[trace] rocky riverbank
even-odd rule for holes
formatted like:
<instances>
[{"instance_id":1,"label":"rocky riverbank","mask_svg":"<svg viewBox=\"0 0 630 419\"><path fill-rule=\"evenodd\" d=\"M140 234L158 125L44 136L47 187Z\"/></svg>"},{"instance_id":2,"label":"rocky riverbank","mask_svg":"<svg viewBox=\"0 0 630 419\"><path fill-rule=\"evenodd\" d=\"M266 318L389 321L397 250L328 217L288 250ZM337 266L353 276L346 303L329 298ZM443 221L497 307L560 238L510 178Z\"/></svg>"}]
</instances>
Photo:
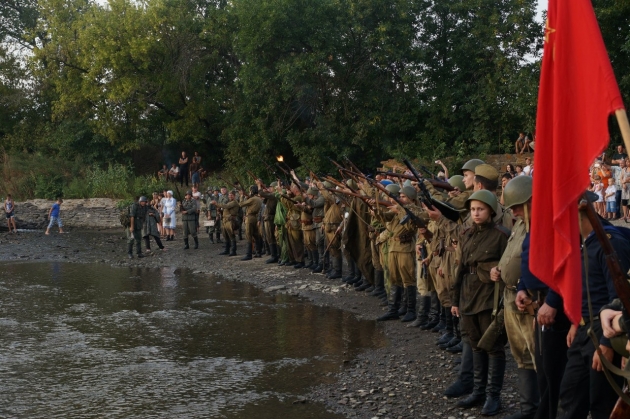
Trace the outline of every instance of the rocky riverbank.
<instances>
[{"instance_id":1,"label":"rocky riverbank","mask_svg":"<svg viewBox=\"0 0 630 419\"><path fill-rule=\"evenodd\" d=\"M50 236L45 236L42 230L0 235L0 261L9 262L48 261L63 261L75 263L101 263L117 266L137 266L149 268L172 266L190 269L201 274L215 274L231 280L251 283L271 293L286 293L309 299L314 304L336 307L351 312L361 319L373 320L384 311L375 298L358 292L336 280L332 281L303 269L297 269L264 264L265 258L243 262L236 258L218 256L222 245L209 243L207 236L202 235L199 250L183 250L181 240L166 243L167 251L157 251L142 259L128 260L122 229L101 231L69 229L69 234L58 235L55 228ZM313 389L308 399L325 403L328 408L349 418L480 418L480 409L462 410L455 407L455 401L442 396L442 392L455 378L456 357L439 349L435 344L437 334L408 328L402 322L392 321L381 325L390 342L387 347L366 351L356 359L349 359L337 375L335 384L322 386ZM505 411L496 417L501 418L515 412L517 403L515 364L508 354L509 361L503 393ZM242 254L242 241L237 251Z\"/></svg>"}]
</instances>

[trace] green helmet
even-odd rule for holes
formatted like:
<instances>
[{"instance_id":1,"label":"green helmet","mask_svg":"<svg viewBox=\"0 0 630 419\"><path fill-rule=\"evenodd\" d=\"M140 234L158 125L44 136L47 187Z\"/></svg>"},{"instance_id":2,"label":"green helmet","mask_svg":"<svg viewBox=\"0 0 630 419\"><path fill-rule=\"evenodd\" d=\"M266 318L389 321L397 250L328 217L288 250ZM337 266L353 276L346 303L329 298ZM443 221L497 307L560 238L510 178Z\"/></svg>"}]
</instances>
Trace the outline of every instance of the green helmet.
<instances>
[{"instance_id":1,"label":"green helmet","mask_svg":"<svg viewBox=\"0 0 630 419\"><path fill-rule=\"evenodd\" d=\"M400 193L401 193L407 196L408 198L413 200L417 198L417 192L415 188L411 186L405 186L401 189Z\"/></svg>"},{"instance_id":2,"label":"green helmet","mask_svg":"<svg viewBox=\"0 0 630 419\"><path fill-rule=\"evenodd\" d=\"M412 187L412 183L411 180L408 179L403 182L403 187Z\"/></svg>"},{"instance_id":3,"label":"green helmet","mask_svg":"<svg viewBox=\"0 0 630 419\"><path fill-rule=\"evenodd\" d=\"M319 190L313 187L309 188L306 193L308 194L306 195L311 195L315 196L319 194Z\"/></svg>"},{"instance_id":4,"label":"green helmet","mask_svg":"<svg viewBox=\"0 0 630 419\"><path fill-rule=\"evenodd\" d=\"M476 200L484 203L488 205L492 210L493 214L497 213L496 209L498 203L496 195L492 192L488 190L480 190L475 192L470 196L466 202L466 208L470 210L471 201Z\"/></svg>"},{"instance_id":5,"label":"green helmet","mask_svg":"<svg viewBox=\"0 0 630 419\"><path fill-rule=\"evenodd\" d=\"M505 187L503 193L505 207L510 208L514 206L526 203L532 196L533 179L529 176L517 176L509 181Z\"/></svg>"},{"instance_id":6,"label":"green helmet","mask_svg":"<svg viewBox=\"0 0 630 419\"><path fill-rule=\"evenodd\" d=\"M358 189L358 185L356 183L353 179L348 179L346 183L350 188L354 190Z\"/></svg>"},{"instance_id":7,"label":"green helmet","mask_svg":"<svg viewBox=\"0 0 630 419\"><path fill-rule=\"evenodd\" d=\"M451 186L456 187L461 191L465 191L467 189L463 181L463 176L461 175L455 175L451 177L450 177L448 181L448 182Z\"/></svg>"},{"instance_id":8,"label":"green helmet","mask_svg":"<svg viewBox=\"0 0 630 419\"><path fill-rule=\"evenodd\" d=\"M332 183L328 181L324 181L323 184L325 188L332 189L334 187Z\"/></svg>"},{"instance_id":9,"label":"green helmet","mask_svg":"<svg viewBox=\"0 0 630 419\"><path fill-rule=\"evenodd\" d=\"M278 182L276 181L272 182L271 183L269 186L270 187L274 187L274 188L278 186Z\"/></svg>"},{"instance_id":10,"label":"green helmet","mask_svg":"<svg viewBox=\"0 0 630 419\"><path fill-rule=\"evenodd\" d=\"M399 185L395 184L390 184L385 187L386 190L395 195L398 195L401 189Z\"/></svg>"},{"instance_id":11,"label":"green helmet","mask_svg":"<svg viewBox=\"0 0 630 419\"><path fill-rule=\"evenodd\" d=\"M462 173L467 170L474 172L477 165L484 164L484 163L485 162L479 159L472 159L468 161L462 166L461 171Z\"/></svg>"}]
</instances>

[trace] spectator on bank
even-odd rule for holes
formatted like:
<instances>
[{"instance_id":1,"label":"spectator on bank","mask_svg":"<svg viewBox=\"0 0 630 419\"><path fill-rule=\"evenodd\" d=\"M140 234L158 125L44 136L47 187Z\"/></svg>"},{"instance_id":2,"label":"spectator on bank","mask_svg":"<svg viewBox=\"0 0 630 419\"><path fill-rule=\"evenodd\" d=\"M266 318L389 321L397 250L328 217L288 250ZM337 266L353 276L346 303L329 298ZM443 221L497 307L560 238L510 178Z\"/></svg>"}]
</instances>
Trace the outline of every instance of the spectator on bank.
<instances>
[{"instance_id":1,"label":"spectator on bank","mask_svg":"<svg viewBox=\"0 0 630 419\"><path fill-rule=\"evenodd\" d=\"M608 178L608 186L605 191L604 195L605 199L606 211L606 217L604 218L611 220L616 219L617 208L616 203L616 195L617 189L614 182L614 178Z\"/></svg>"},{"instance_id":2,"label":"spectator on bank","mask_svg":"<svg viewBox=\"0 0 630 419\"><path fill-rule=\"evenodd\" d=\"M528 157L525 160L525 165L523 168L523 173L528 176L532 175L531 174L532 164L532 159Z\"/></svg>"},{"instance_id":3,"label":"spectator on bank","mask_svg":"<svg viewBox=\"0 0 630 419\"><path fill-rule=\"evenodd\" d=\"M601 217L605 217L604 189L604 185L600 176L596 175L592 178L593 188L593 193L597 194L598 198L595 203L595 208Z\"/></svg>"},{"instance_id":4,"label":"spectator on bank","mask_svg":"<svg viewBox=\"0 0 630 419\"><path fill-rule=\"evenodd\" d=\"M502 175L501 180L501 191L502 189L500 200L501 205L504 205L504 199L503 192L507 184L513 177L510 172L507 172Z\"/></svg>"},{"instance_id":5,"label":"spectator on bank","mask_svg":"<svg viewBox=\"0 0 630 419\"><path fill-rule=\"evenodd\" d=\"M531 153L531 149L529 145L530 141L523 131L521 131L520 133L519 131L519 136L515 142L515 148L516 154L523 154L523 152L527 149Z\"/></svg>"},{"instance_id":6,"label":"spectator on bank","mask_svg":"<svg viewBox=\"0 0 630 419\"><path fill-rule=\"evenodd\" d=\"M611 173L611 180L613 178L616 189L615 204L616 202L616 210L615 218L618 219L622 217L623 211L622 205L623 183L622 184L623 171L626 167L626 161L624 157L619 160L619 165L613 165L610 167Z\"/></svg>"},{"instance_id":7,"label":"spectator on bank","mask_svg":"<svg viewBox=\"0 0 630 419\"><path fill-rule=\"evenodd\" d=\"M189 184L189 159L185 151L182 151L181 156L179 160L179 163L180 187L182 187L184 182L185 182L187 187Z\"/></svg>"},{"instance_id":8,"label":"spectator on bank","mask_svg":"<svg viewBox=\"0 0 630 419\"><path fill-rule=\"evenodd\" d=\"M201 182L201 180L199 170L198 168L195 168L191 175L191 179L193 186L194 187L198 188Z\"/></svg>"},{"instance_id":9,"label":"spectator on bank","mask_svg":"<svg viewBox=\"0 0 630 419\"><path fill-rule=\"evenodd\" d=\"M64 202L59 196L55 202L50 209L48 214L49 222L48 226L46 230L45 235L49 235L51 229L55 223L58 225L59 230L59 234L63 234L63 225L62 221L60 217L60 205Z\"/></svg>"},{"instance_id":10,"label":"spectator on bank","mask_svg":"<svg viewBox=\"0 0 630 419\"><path fill-rule=\"evenodd\" d=\"M158 178L160 181L165 180L167 180L168 175L169 171L166 164L163 164L162 169L159 170L157 174L158 174Z\"/></svg>"},{"instance_id":11,"label":"spectator on bank","mask_svg":"<svg viewBox=\"0 0 630 419\"><path fill-rule=\"evenodd\" d=\"M515 167L515 172L516 170L515 176L521 176L525 175L523 171L523 169L522 165L518 164Z\"/></svg>"},{"instance_id":12,"label":"spectator on bank","mask_svg":"<svg viewBox=\"0 0 630 419\"><path fill-rule=\"evenodd\" d=\"M616 149L616 152L612 154L611 161L611 165L616 166L620 165L621 161L624 161L628 156L625 149L624 149L623 145L618 145Z\"/></svg>"},{"instance_id":13,"label":"spectator on bank","mask_svg":"<svg viewBox=\"0 0 630 419\"><path fill-rule=\"evenodd\" d=\"M4 207L9 233L14 232L12 233L17 233L17 231L14 212L15 212L15 204L10 194L8 194L6 199L4 203Z\"/></svg>"},{"instance_id":14,"label":"spectator on bank","mask_svg":"<svg viewBox=\"0 0 630 419\"><path fill-rule=\"evenodd\" d=\"M174 162L173 164L172 162L171 168L168 175L169 179L168 180L172 182L176 182L179 176L179 169Z\"/></svg>"},{"instance_id":15,"label":"spectator on bank","mask_svg":"<svg viewBox=\"0 0 630 419\"><path fill-rule=\"evenodd\" d=\"M511 175L511 179L512 178L516 176L516 173L513 165L508 163L506 166L506 173L508 173Z\"/></svg>"},{"instance_id":16,"label":"spectator on bank","mask_svg":"<svg viewBox=\"0 0 630 419\"><path fill-rule=\"evenodd\" d=\"M624 166L621 172L621 179L622 197L621 204L623 213L622 216L627 224L630 220L630 159L626 158L624 161L625 168Z\"/></svg>"}]
</instances>

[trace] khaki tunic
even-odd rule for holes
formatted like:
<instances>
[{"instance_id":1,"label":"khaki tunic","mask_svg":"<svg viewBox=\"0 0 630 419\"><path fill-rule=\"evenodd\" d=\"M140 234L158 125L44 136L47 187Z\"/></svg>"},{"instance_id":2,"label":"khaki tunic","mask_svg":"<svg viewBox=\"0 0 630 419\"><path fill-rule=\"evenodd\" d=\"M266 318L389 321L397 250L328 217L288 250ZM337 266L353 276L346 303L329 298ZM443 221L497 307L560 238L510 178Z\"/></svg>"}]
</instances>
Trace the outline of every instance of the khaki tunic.
<instances>
[{"instance_id":1,"label":"khaki tunic","mask_svg":"<svg viewBox=\"0 0 630 419\"><path fill-rule=\"evenodd\" d=\"M324 190L321 193L325 200L325 211L322 223L323 223L324 230L326 241L331 256L336 257L341 256L341 234L336 234L336 232L343 220L343 214L340 206L336 201L335 196L328 191Z\"/></svg>"},{"instance_id":2,"label":"khaki tunic","mask_svg":"<svg viewBox=\"0 0 630 419\"><path fill-rule=\"evenodd\" d=\"M222 210L222 217L221 215L222 223L222 228L224 236L231 241L235 240L234 229L238 229L239 227L237 220L237 218L239 207L238 203L234 200L226 203L217 203L217 208Z\"/></svg>"},{"instance_id":3,"label":"khaki tunic","mask_svg":"<svg viewBox=\"0 0 630 419\"><path fill-rule=\"evenodd\" d=\"M262 238L259 230L257 226L258 218L262 205L262 199L257 196L253 196L246 199L242 196L239 206L246 209L245 220L245 228L246 238L250 244L253 240L259 240Z\"/></svg>"},{"instance_id":4,"label":"khaki tunic","mask_svg":"<svg viewBox=\"0 0 630 419\"><path fill-rule=\"evenodd\" d=\"M415 286L415 270L416 266L415 253L415 249L416 233L417 229L413 223L409 222L403 225L399 223L405 217L405 212L401 209L398 214L392 213L385 213L385 218L391 218L391 220L385 224L386 228L391 234L390 244L388 247L388 257L389 279L392 285L402 286L406 287L411 286Z\"/></svg>"}]
</instances>

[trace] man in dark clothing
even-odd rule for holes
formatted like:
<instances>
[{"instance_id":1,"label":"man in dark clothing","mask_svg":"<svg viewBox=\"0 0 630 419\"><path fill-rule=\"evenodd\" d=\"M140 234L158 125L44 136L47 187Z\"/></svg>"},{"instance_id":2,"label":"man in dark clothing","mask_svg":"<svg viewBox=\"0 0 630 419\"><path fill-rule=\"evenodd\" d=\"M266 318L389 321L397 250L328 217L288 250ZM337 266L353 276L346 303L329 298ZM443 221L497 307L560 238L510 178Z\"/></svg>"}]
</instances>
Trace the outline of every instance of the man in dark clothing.
<instances>
[{"instance_id":1,"label":"man in dark clothing","mask_svg":"<svg viewBox=\"0 0 630 419\"><path fill-rule=\"evenodd\" d=\"M131 260L133 257L133 247L135 242L137 257L139 258L143 258L141 247L142 233L142 229L144 225L146 216L146 205L148 200L145 196L141 196L138 201L139 202L133 204L130 210L130 225L127 234L128 256Z\"/></svg>"},{"instance_id":2,"label":"man in dark clothing","mask_svg":"<svg viewBox=\"0 0 630 419\"><path fill-rule=\"evenodd\" d=\"M182 151L182 154L179 160L179 170L180 182L180 186L183 186L184 180L185 182L187 187L189 184L189 160L186 154L186 152Z\"/></svg>"}]
</instances>

